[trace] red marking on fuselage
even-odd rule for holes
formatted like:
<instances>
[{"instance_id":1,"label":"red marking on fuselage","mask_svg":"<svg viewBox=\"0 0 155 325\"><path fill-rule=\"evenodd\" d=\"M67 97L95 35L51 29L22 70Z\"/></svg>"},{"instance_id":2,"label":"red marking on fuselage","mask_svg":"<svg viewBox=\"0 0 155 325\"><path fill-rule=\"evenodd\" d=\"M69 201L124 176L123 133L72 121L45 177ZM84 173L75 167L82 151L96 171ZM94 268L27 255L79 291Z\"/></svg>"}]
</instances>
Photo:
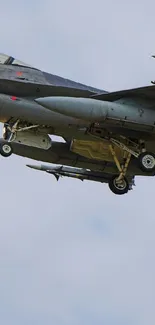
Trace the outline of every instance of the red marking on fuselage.
<instances>
[{"instance_id":1,"label":"red marking on fuselage","mask_svg":"<svg viewBox=\"0 0 155 325\"><path fill-rule=\"evenodd\" d=\"M15 96L11 96L11 100L15 101L16 99L17 101L17 97Z\"/></svg>"},{"instance_id":2,"label":"red marking on fuselage","mask_svg":"<svg viewBox=\"0 0 155 325\"><path fill-rule=\"evenodd\" d=\"M23 72L19 71L17 71L16 74L18 76L22 76Z\"/></svg>"}]
</instances>

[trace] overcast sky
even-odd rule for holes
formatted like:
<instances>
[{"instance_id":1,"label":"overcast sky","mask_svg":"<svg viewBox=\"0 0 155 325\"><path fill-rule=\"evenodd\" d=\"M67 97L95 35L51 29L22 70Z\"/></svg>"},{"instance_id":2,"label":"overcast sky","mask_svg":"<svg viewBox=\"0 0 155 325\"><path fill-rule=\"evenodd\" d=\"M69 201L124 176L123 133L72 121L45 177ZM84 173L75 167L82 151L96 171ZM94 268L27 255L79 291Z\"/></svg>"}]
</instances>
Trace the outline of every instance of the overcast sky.
<instances>
[{"instance_id":1,"label":"overcast sky","mask_svg":"<svg viewBox=\"0 0 155 325\"><path fill-rule=\"evenodd\" d=\"M154 208L155 182L153 178L137 178L135 190L122 197L117 197L110 192L107 185L68 179L63 179L58 182L51 176L27 169L24 164L32 162L28 159L13 156L7 159L0 157L1 208L0 213L0 325L25 325L29 324L50 325L155 325L155 215ZM77 0L36 0L0 1L0 50L43 70L110 91L147 85L155 78L155 62L150 56L155 53L155 0L108 0Z\"/></svg>"}]
</instances>

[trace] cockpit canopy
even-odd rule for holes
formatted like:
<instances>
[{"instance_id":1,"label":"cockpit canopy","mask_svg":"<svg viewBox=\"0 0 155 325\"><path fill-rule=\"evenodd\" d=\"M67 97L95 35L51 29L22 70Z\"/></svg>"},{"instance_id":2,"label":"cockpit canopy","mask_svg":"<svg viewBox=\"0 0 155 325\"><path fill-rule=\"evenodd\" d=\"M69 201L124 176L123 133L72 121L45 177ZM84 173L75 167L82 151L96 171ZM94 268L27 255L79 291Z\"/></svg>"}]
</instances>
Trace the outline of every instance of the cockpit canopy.
<instances>
[{"instance_id":1,"label":"cockpit canopy","mask_svg":"<svg viewBox=\"0 0 155 325\"><path fill-rule=\"evenodd\" d=\"M0 64L11 65L16 65L26 67L33 68L35 68L23 62L18 60L11 56L4 54L0 53Z\"/></svg>"}]
</instances>

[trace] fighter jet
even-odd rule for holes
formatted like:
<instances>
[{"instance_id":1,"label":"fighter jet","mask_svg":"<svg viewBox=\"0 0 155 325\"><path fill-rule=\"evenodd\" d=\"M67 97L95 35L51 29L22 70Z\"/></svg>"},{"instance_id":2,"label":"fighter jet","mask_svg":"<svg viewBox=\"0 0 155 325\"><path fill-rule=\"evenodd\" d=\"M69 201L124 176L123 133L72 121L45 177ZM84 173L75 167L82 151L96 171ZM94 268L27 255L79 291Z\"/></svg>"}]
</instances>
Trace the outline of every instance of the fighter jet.
<instances>
[{"instance_id":1,"label":"fighter jet","mask_svg":"<svg viewBox=\"0 0 155 325\"><path fill-rule=\"evenodd\" d=\"M0 54L0 120L3 124L3 137L0 141L0 154L5 157L9 157L12 153L44 162L54 163L56 166L37 165L30 165L31 168L44 171L57 177L64 176L108 183L112 192L120 195L128 192L134 184L135 175L155 176L155 90L154 85L133 89L111 92L95 88L45 72L22 62L9 55ZM58 135L64 139L66 143L53 142L51 135Z\"/></svg>"}]
</instances>

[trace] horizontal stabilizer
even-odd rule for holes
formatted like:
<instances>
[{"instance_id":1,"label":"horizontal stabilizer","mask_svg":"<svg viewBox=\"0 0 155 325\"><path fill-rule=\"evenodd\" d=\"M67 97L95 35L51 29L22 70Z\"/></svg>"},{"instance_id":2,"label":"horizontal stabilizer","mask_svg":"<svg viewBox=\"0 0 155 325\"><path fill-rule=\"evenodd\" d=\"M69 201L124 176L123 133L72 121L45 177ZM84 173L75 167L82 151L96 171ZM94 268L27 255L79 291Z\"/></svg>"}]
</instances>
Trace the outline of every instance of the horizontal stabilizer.
<instances>
[{"instance_id":1,"label":"horizontal stabilizer","mask_svg":"<svg viewBox=\"0 0 155 325\"><path fill-rule=\"evenodd\" d=\"M155 99L155 88L152 84L151 86L142 87L118 91L106 93L92 95L91 98L98 100L107 101L114 101L118 100L122 98L138 98L144 98Z\"/></svg>"}]
</instances>

